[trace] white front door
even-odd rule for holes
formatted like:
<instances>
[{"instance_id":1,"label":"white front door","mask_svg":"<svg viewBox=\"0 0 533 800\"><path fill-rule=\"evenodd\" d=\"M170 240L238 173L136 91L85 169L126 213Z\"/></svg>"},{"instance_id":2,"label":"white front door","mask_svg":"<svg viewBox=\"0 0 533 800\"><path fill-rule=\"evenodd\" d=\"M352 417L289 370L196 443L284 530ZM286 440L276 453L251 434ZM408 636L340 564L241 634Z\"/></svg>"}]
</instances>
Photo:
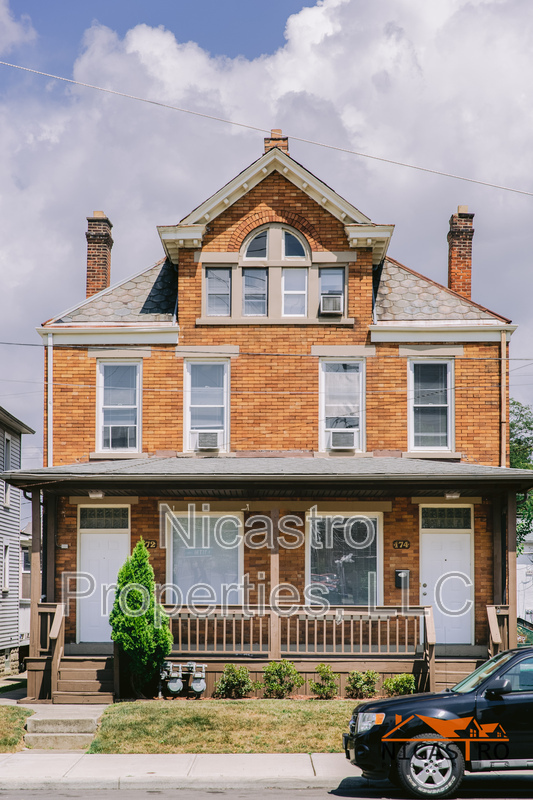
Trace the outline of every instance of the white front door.
<instances>
[{"instance_id":1,"label":"white front door","mask_svg":"<svg viewBox=\"0 0 533 800\"><path fill-rule=\"evenodd\" d=\"M435 623L437 644L471 644L473 633L473 594L472 575L471 532L427 532L421 531L420 573L420 605L432 605Z\"/></svg>"},{"instance_id":2,"label":"white front door","mask_svg":"<svg viewBox=\"0 0 533 800\"><path fill-rule=\"evenodd\" d=\"M103 587L116 584L118 572L129 554L130 544L129 532L116 532L108 530L100 532L80 532L80 571L94 577L95 590L90 596L78 599L77 607L78 623L78 641L83 642L111 642L111 629L108 618L114 601L114 591L103 592ZM84 590L86 582L82 581L79 589Z\"/></svg>"}]
</instances>

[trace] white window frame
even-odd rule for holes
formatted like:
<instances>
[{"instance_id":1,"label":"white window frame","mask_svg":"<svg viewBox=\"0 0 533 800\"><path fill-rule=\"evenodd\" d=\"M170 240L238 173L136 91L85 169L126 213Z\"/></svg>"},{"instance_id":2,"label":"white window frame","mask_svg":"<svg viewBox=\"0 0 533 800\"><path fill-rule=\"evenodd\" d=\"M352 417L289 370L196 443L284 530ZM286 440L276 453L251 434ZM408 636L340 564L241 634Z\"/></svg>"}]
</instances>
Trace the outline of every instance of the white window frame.
<instances>
[{"instance_id":1,"label":"white window frame","mask_svg":"<svg viewBox=\"0 0 533 800\"><path fill-rule=\"evenodd\" d=\"M197 432L192 430L190 425L191 413L191 367L196 364L208 365L219 364L224 365L224 384L223 388L224 402L224 427L222 433L222 441L219 441L218 452L228 452L230 440L230 359L186 359L184 362L184 400L183 405L184 413L183 430L184 434L183 447L183 452L198 452L197 436Z\"/></svg>"},{"instance_id":2,"label":"white window frame","mask_svg":"<svg viewBox=\"0 0 533 800\"><path fill-rule=\"evenodd\" d=\"M454 360L444 359L413 358L408 360L408 440L409 452L444 452L442 453L454 452L455 448L455 416L454 401L455 397L454 364ZM414 395L415 391L414 378L414 364L424 364L428 365L437 364L445 364L447 367L447 422L448 440L446 446L431 446L425 447L415 446L414 441Z\"/></svg>"},{"instance_id":3,"label":"white window frame","mask_svg":"<svg viewBox=\"0 0 533 800\"><path fill-rule=\"evenodd\" d=\"M198 517L220 518L228 515L239 518L240 522L240 540L235 549L238 549L238 582L242 584L244 576L244 515L242 511L214 511L206 512L199 510L197 506L196 513ZM166 518L165 532L167 557L166 564L166 581L168 585L173 586L173 540L171 524L171 516L167 511ZM172 511L173 516L184 518L188 518L188 510ZM175 602L169 593L165 601L170 604ZM238 605L242 604L243 600L242 591L239 591L239 596ZM201 606L202 602L197 602L197 605ZM187 597L183 597L184 604Z\"/></svg>"},{"instance_id":4,"label":"white window frame","mask_svg":"<svg viewBox=\"0 0 533 800\"><path fill-rule=\"evenodd\" d=\"M309 269L305 266L300 267L286 267L282 268L282 317L295 318L301 317L305 319L308 315L309 296ZM290 290L286 290L285 285L285 279L288 271L294 272L297 269L305 274L305 289L302 291ZM304 295L305 303L305 308L303 314L285 313L285 298L291 295Z\"/></svg>"},{"instance_id":5,"label":"white window frame","mask_svg":"<svg viewBox=\"0 0 533 800\"><path fill-rule=\"evenodd\" d=\"M305 528L305 581L307 586L311 586L311 520L314 519L327 516L331 517L338 516L346 519L352 517L367 517L376 520L377 537L378 537L376 553L377 553L376 594L376 604L381 607L384 602L384 559L383 512L375 511L358 512L353 510L347 511L340 508L339 510L310 513L306 511ZM340 606L346 608L354 607L361 608L366 608L366 605L352 606Z\"/></svg>"},{"instance_id":6,"label":"white window frame","mask_svg":"<svg viewBox=\"0 0 533 800\"><path fill-rule=\"evenodd\" d=\"M1 545L2 553L2 571L1 592L6 595L9 591L10 583L9 579L10 563L10 546L8 542L2 541Z\"/></svg>"},{"instance_id":7,"label":"white window frame","mask_svg":"<svg viewBox=\"0 0 533 800\"><path fill-rule=\"evenodd\" d=\"M10 434L6 432L4 435L4 472L10 471L12 468L12 438ZM11 488L10 484L4 481L4 493L3 504L4 508L9 508L11 504Z\"/></svg>"},{"instance_id":8,"label":"white window frame","mask_svg":"<svg viewBox=\"0 0 533 800\"><path fill-rule=\"evenodd\" d=\"M342 289L341 293L342 297L342 312L339 316L344 316L346 311L347 281L347 267L341 264L340 265L328 266L320 266L318 270L318 280L319 300L319 304L323 295L321 288L321 274L329 270L333 270L342 271ZM321 314L319 306L319 316Z\"/></svg>"},{"instance_id":9,"label":"white window frame","mask_svg":"<svg viewBox=\"0 0 533 800\"><path fill-rule=\"evenodd\" d=\"M329 363L358 363L360 372L360 407L359 430L359 446L354 448L353 452L365 452L366 448L366 410L365 406L366 394L366 364L365 359L335 358L322 358L319 363L319 451L324 452L328 452L331 450L329 442L330 438L330 434L325 425L326 414L325 413L325 402L326 374L325 365Z\"/></svg>"},{"instance_id":10,"label":"white window frame","mask_svg":"<svg viewBox=\"0 0 533 800\"><path fill-rule=\"evenodd\" d=\"M97 402L96 425L96 452L109 454L138 453L142 453L142 360L138 359L119 359L97 359ZM103 423L104 417L103 413L104 401L104 366L135 366L137 369L137 384L136 388L137 398L137 446L134 448L114 448L110 447L104 448L103 437Z\"/></svg>"},{"instance_id":11,"label":"white window frame","mask_svg":"<svg viewBox=\"0 0 533 800\"><path fill-rule=\"evenodd\" d=\"M233 293L234 271L231 265L206 265L204 272L205 315L209 317L220 317L225 319L232 316L233 312ZM228 314L214 314L209 312L209 293L208 289L209 285L208 275L208 271L221 271L221 269L229 273L229 310Z\"/></svg>"}]
</instances>

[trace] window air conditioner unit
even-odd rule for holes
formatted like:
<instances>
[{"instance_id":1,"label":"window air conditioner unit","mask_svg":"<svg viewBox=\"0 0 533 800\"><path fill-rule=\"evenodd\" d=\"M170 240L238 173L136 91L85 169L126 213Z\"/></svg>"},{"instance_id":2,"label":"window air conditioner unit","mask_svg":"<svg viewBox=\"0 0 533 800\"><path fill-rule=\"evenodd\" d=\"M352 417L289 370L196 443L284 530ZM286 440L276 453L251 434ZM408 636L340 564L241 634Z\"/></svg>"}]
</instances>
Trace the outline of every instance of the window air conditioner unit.
<instances>
[{"instance_id":1,"label":"window air conditioner unit","mask_svg":"<svg viewBox=\"0 0 533 800\"><path fill-rule=\"evenodd\" d=\"M355 449L355 430L338 430L331 432L331 443L330 445L331 449L347 450L351 449Z\"/></svg>"},{"instance_id":2,"label":"window air conditioner unit","mask_svg":"<svg viewBox=\"0 0 533 800\"><path fill-rule=\"evenodd\" d=\"M219 449L219 431L202 431L198 433L197 444L197 448L200 450L214 450Z\"/></svg>"},{"instance_id":3,"label":"window air conditioner unit","mask_svg":"<svg viewBox=\"0 0 533 800\"><path fill-rule=\"evenodd\" d=\"M320 298L320 314L343 314L343 294L330 294L322 294Z\"/></svg>"}]
</instances>

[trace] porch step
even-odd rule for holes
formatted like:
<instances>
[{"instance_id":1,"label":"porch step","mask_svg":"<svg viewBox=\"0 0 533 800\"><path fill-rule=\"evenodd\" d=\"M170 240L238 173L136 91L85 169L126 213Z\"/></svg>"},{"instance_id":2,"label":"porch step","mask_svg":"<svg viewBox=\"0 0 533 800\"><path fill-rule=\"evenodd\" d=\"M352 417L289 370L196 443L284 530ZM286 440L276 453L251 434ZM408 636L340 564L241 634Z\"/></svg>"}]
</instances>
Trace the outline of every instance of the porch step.
<instances>
[{"instance_id":1,"label":"porch step","mask_svg":"<svg viewBox=\"0 0 533 800\"><path fill-rule=\"evenodd\" d=\"M53 695L52 702L59 704L106 704L114 702L113 658L108 656L65 656L60 660L57 690Z\"/></svg>"},{"instance_id":2,"label":"porch step","mask_svg":"<svg viewBox=\"0 0 533 800\"><path fill-rule=\"evenodd\" d=\"M97 718L74 719L70 718L61 719L55 718L32 718L27 719L26 726L27 732L25 736L26 747L50 750L86 750L90 745L94 737L97 727Z\"/></svg>"},{"instance_id":3,"label":"porch step","mask_svg":"<svg viewBox=\"0 0 533 800\"><path fill-rule=\"evenodd\" d=\"M59 692L54 693L53 700L53 704L112 704L114 701L114 694L105 692L90 692L86 691L76 692Z\"/></svg>"}]
</instances>

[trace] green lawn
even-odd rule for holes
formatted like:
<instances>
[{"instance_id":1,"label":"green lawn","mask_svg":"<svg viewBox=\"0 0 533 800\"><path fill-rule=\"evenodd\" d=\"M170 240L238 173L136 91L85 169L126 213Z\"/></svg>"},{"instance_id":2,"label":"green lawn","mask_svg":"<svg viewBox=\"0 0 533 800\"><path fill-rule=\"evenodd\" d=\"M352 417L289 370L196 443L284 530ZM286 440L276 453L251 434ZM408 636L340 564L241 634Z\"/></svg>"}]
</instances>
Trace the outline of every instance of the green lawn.
<instances>
[{"instance_id":1,"label":"green lawn","mask_svg":"<svg viewBox=\"0 0 533 800\"><path fill-rule=\"evenodd\" d=\"M352 711L358 701L348 700L319 701L315 700L247 700L153 701L115 704L105 711L100 728L88 752L95 753L285 753L342 752L342 733L347 730Z\"/></svg>"},{"instance_id":2,"label":"green lawn","mask_svg":"<svg viewBox=\"0 0 533 800\"><path fill-rule=\"evenodd\" d=\"M14 752L21 749L23 745L24 728L25 720L34 712L15 706L0 706L0 752L4 753L9 752Z\"/></svg>"}]
</instances>

